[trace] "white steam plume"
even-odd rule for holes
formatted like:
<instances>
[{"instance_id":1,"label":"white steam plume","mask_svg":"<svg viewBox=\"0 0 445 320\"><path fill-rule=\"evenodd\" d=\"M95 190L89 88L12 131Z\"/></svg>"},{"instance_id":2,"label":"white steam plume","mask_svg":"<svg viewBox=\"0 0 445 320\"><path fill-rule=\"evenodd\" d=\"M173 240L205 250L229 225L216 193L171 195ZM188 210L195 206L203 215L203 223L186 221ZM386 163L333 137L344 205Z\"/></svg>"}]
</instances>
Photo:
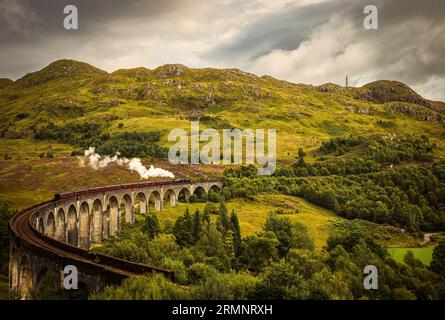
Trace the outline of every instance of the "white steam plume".
<instances>
[{"instance_id":1,"label":"white steam plume","mask_svg":"<svg viewBox=\"0 0 445 320\"><path fill-rule=\"evenodd\" d=\"M120 158L118 153L111 157L109 156L102 156L95 152L95 148L91 147L84 152L86 157L88 157L89 161L88 165L96 170L104 168L111 163L116 163L121 166L126 166L129 170L137 172L143 179L147 179L151 177L159 177L174 178L174 174L172 172L159 168L155 168L152 164L149 169L144 166L139 158L128 159L124 157Z\"/></svg>"}]
</instances>

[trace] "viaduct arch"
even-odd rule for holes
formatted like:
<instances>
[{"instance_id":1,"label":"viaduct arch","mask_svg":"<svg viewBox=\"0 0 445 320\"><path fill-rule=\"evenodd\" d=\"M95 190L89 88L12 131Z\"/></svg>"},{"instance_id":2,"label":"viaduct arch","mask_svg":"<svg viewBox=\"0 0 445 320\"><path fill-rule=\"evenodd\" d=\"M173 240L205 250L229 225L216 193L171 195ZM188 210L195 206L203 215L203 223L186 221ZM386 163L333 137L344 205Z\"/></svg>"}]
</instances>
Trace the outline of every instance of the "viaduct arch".
<instances>
[{"instance_id":1,"label":"viaduct arch","mask_svg":"<svg viewBox=\"0 0 445 320\"><path fill-rule=\"evenodd\" d=\"M27 298L32 287L36 287L43 271L51 271L60 275L60 288L63 283L63 270L66 265L75 265L79 272L79 280L93 290L98 289L108 284L115 284L129 276L152 272L160 272L171 278L174 276L172 271L147 265L134 263L90 251L92 245L99 243L104 239L119 232L124 222L133 224L135 212L146 214L152 210L162 212L165 204L176 206L179 200L187 201L190 196L199 192L207 194L210 190L222 192L222 185L220 181L192 182L188 180L169 181L151 182L109 186L58 194L51 200L38 204L15 215L9 224L10 248L9 283L10 289L21 292L23 298Z\"/></svg>"}]
</instances>

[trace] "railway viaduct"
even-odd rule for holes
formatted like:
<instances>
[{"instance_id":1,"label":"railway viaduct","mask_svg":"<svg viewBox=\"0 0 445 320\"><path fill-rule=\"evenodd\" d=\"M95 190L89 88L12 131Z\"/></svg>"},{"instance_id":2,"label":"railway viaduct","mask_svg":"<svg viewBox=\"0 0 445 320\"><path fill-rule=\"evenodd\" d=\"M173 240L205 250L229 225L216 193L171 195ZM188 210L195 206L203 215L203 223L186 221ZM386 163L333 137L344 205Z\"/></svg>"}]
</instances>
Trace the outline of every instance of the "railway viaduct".
<instances>
[{"instance_id":1,"label":"railway viaduct","mask_svg":"<svg viewBox=\"0 0 445 320\"><path fill-rule=\"evenodd\" d=\"M64 276L63 271L66 265L74 265L78 269L79 285L90 290L95 290L109 284L118 284L123 279L129 276L153 272L160 272L173 279L173 271L147 265L134 263L102 254L91 252L91 247L96 244L120 231L124 222L134 224L135 213L146 214L152 210L162 212L165 205L176 206L179 200L188 201L191 195L206 195L212 190L220 193L223 185L220 181L192 182L188 180L165 181L109 186L58 194L52 200L41 203L20 212L13 217L9 225L10 243L9 288L21 293L23 298L27 298L31 289L37 287L44 274L50 271L60 276L60 282L54 285L61 288Z\"/></svg>"}]
</instances>

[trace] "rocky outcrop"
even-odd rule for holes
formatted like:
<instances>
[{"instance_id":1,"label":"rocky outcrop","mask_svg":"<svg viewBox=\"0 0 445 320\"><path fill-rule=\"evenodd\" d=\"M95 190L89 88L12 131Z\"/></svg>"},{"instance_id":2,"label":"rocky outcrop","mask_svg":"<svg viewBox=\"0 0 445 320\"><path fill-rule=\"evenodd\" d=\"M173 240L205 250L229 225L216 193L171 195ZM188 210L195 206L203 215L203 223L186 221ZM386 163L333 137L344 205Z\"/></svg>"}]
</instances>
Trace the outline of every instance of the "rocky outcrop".
<instances>
[{"instance_id":1,"label":"rocky outcrop","mask_svg":"<svg viewBox=\"0 0 445 320\"><path fill-rule=\"evenodd\" d=\"M358 99L383 104L389 102L403 102L415 104L420 105L426 107L431 107L430 102L422 97L413 90L406 85L397 81L393 81L383 80L381 81L375 81L355 90L354 91L354 96Z\"/></svg>"},{"instance_id":2,"label":"rocky outcrop","mask_svg":"<svg viewBox=\"0 0 445 320\"><path fill-rule=\"evenodd\" d=\"M399 112L415 118L418 120L427 121L435 121L440 119L439 114L427 108L421 107L417 105L397 102L386 103L385 107L388 111Z\"/></svg>"},{"instance_id":3,"label":"rocky outcrop","mask_svg":"<svg viewBox=\"0 0 445 320\"><path fill-rule=\"evenodd\" d=\"M1 89L5 88L14 84L14 81L11 80L6 78L0 78L0 89Z\"/></svg>"},{"instance_id":4,"label":"rocky outcrop","mask_svg":"<svg viewBox=\"0 0 445 320\"><path fill-rule=\"evenodd\" d=\"M89 78L102 78L108 76L108 73L92 66L86 63L80 62L73 60L57 60L41 70L33 73L28 74L16 81L17 85L21 87L28 87L42 84L51 81L51 80L62 79Z\"/></svg>"}]
</instances>

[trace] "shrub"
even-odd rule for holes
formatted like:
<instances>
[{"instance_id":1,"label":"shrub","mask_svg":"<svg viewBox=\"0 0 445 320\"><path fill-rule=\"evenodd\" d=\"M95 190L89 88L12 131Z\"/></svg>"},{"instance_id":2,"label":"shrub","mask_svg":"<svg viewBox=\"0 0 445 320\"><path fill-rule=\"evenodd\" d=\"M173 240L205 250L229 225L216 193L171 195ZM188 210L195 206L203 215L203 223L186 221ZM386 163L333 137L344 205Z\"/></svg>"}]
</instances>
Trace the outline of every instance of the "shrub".
<instances>
[{"instance_id":1,"label":"shrub","mask_svg":"<svg viewBox=\"0 0 445 320\"><path fill-rule=\"evenodd\" d=\"M16 115L16 119L24 119L30 116L29 115L28 113L20 113Z\"/></svg>"},{"instance_id":2,"label":"shrub","mask_svg":"<svg viewBox=\"0 0 445 320\"><path fill-rule=\"evenodd\" d=\"M212 300L246 300L251 296L257 282L257 279L252 275L245 273L227 273L225 274L217 273L208 278L200 285L195 288L194 293L195 299Z\"/></svg>"},{"instance_id":3,"label":"shrub","mask_svg":"<svg viewBox=\"0 0 445 320\"><path fill-rule=\"evenodd\" d=\"M281 208L274 210L272 213L280 215L289 214L294 214L299 213L299 209L298 208L294 209L288 209Z\"/></svg>"},{"instance_id":4,"label":"shrub","mask_svg":"<svg viewBox=\"0 0 445 320\"><path fill-rule=\"evenodd\" d=\"M183 262L169 257L166 257L163 262L162 265L163 267L171 270L174 272L174 276L175 282L182 284L185 284L187 281L187 273L186 268Z\"/></svg>"},{"instance_id":5,"label":"shrub","mask_svg":"<svg viewBox=\"0 0 445 320\"><path fill-rule=\"evenodd\" d=\"M216 269L210 266L203 263L195 263L189 267L187 271L189 283L196 284L204 282L208 279L216 275L218 272Z\"/></svg>"},{"instance_id":6,"label":"shrub","mask_svg":"<svg viewBox=\"0 0 445 320\"><path fill-rule=\"evenodd\" d=\"M174 284L162 275L157 273L145 276L138 276L129 278L123 281L121 286L108 286L101 291L90 296L90 299L95 300L175 300L190 299L190 293L186 290Z\"/></svg>"},{"instance_id":7,"label":"shrub","mask_svg":"<svg viewBox=\"0 0 445 320\"><path fill-rule=\"evenodd\" d=\"M161 133L156 131L148 132L122 132L117 134L111 135L105 132L105 124L93 122L85 122L81 123L75 122L59 126L51 122L35 129L34 138L41 140L55 140L64 143L83 148L96 147L96 151L100 154L109 155L113 155L118 152L125 157L147 157L160 158L167 156L167 149L159 145Z\"/></svg>"},{"instance_id":8,"label":"shrub","mask_svg":"<svg viewBox=\"0 0 445 320\"><path fill-rule=\"evenodd\" d=\"M79 149L75 150L73 150L70 155L70 156L74 157L75 156L80 156L84 155L84 151L83 151Z\"/></svg>"}]
</instances>

